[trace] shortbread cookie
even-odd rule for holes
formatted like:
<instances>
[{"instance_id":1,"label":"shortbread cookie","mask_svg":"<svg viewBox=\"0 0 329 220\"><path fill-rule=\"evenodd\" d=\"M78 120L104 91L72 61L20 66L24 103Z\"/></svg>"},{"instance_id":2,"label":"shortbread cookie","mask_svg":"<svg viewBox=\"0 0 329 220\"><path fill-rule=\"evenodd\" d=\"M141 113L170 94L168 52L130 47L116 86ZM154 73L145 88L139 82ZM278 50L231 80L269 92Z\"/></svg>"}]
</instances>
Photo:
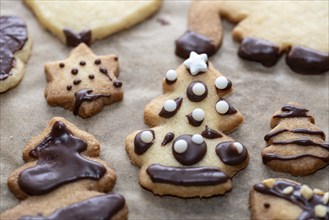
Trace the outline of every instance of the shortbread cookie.
<instances>
[{"instance_id":1,"label":"shortbread cookie","mask_svg":"<svg viewBox=\"0 0 329 220\"><path fill-rule=\"evenodd\" d=\"M22 79L24 75L24 71L25 65L29 57L31 50L31 40L30 40L25 22L19 17L15 16L0 16L0 58L1 62L0 69L0 94L16 86Z\"/></svg>"},{"instance_id":2,"label":"shortbread cookie","mask_svg":"<svg viewBox=\"0 0 329 220\"><path fill-rule=\"evenodd\" d=\"M242 58L258 62L268 67L275 65L283 53L287 53L286 62L293 71L303 74L317 74L325 72L329 70L329 4L325 1L223 1L200 1L194 0L191 5L189 10L188 31L176 41L176 55L186 58L191 51L195 51L212 55L219 49L223 36L223 32L220 20L220 15L226 18L230 21L238 24L233 30L233 38L241 43L238 54Z\"/></svg>"},{"instance_id":3,"label":"shortbread cookie","mask_svg":"<svg viewBox=\"0 0 329 220\"><path fill-rule=\"evenodd\" d=\"M105 161L99 159L100 149L100 143L90 134L80 130L72 124L60 117L56 117L51 120L46 128L29 142L23 150L23 158L26 164L14 171L8 179L8 184L9 188L18 199L26 199L13 208L2 213L0 219L81 219L81 215L86 217L83 219L93 219L86 216L97 216L97 219L127 219L127 208L124 198L118 194L104 194L113 188L116 178L115 172L111 169Z\"/></svg>"},{"instance_id":4,"label":"shortbread cookie","mask_svg":"<svg viewBox=\"0 0 329 220\"><path fill-rule=\"evenodd\" d=\"M48 1L24 0L25 4L35 13L35 15L43 26L52 33L69 46L76 46L82 43L90 44L96 40L103 38L120 31L128 28L146 19L160 9L163 0L133 1L102 1L98 2L92 1L84 1L80 0L76 1Z\"/></svg>"},{"instance_id":5,"label":"shortbread cookie","mask_svg":"<svg viewBox=\"0 0 329 220\"><path fill-rule=\"evenodd\" d=\"M61 106L72 111L74 115L78 115L84 118L90 117L100 111L104 105L108 105L114 102L121 101L123 97L122 82L116 78L119 74L119 69L118 58L116 55L100 56L96 56L86 44L81 44L72 50L69 56L66 60L52 62L45 65L45 70L47 78L48 84L45 90L45 96L49 105L54 106Z\"/></svg>"},{"instance_id":6,"label":"shortbread cookie","mask_svg":"<svg viewBox=\"0 0 329 220\"><path fill-rule=\"evenodd\" d=\"M265 180L261 183L256 184L251 191L249 199L250 199L251 219L257 219L261 220L266 219L279 219L304 220L308 219L321 220L329 220L329 192L325 192L319 189L312 189L308 186L286 179L271 179L273 178Z\"/></svg>"},{"instance_id":7,"label":"shortbread cookie","mask_svg":"<svg viewBox=\"0 0 329 220\"><path fill-rule=\"evenodd\" d=\"M232 83L211 65L206 54L199 55L192 52L189 59L175 70L169 70L163 82L163 88L164 94L150 102L144 110L144 119L146 124L152 128L134 132L126 138L125 146L132 163L141 168L139 179L140 185L158 195L172 195L182 197L209 197L215 195L223 194L232 188L231 178L240 170L247 166L249 160L248 152L245 146L227 136L222 132L230 132L237 128L243 121L243 117L239 111L222 98L232 91Z\"/></svg>"},{"instance_id":8,"label":"shortbread cookie","mask_svg":"<svg viewBox=\"0 0 329 220\"><path fill-rule=\"evenodd\" d=\"M305 175L309 175L326 166L329 164L329 143L325 141L325 134L321 129L314 125L314 117L308 114L308 110L295 103L291 102L282 107L281 110L277 111L272 118L271 125L272 130L264 138L268 146L262 152L263 162L272 169L277 171L289 173L296 176Z\"/></svg>"}]
</instances>

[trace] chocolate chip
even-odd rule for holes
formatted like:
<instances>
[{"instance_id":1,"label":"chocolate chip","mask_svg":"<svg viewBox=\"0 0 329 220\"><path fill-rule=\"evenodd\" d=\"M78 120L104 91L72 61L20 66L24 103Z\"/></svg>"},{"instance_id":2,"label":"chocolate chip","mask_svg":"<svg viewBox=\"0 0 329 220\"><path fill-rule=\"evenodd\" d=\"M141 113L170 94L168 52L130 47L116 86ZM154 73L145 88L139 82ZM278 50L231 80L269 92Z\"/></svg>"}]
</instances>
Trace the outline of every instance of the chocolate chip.
<instances>
[{"instance_id":1,"label":"chocolate chip","mask_svg":"<svg viewBox=\"0 0 329 220\"><path fill-rule=\"evenodd\" d=\"M80 61L80 63L78 63L82 66L85 66L86 64L86 62L84 61Z\"/></svg>"},{"instance_id":2,"label":"chocolate chip","mask_svg":"<svg viewBox=\"0 0 329 220\"><path fill-rule=\"evenodd\" d=\"M69 86L68 84L67 89L69 92L72 88L72 86L70 85Z\"/></svg>"},{"instance_id":3,"label":"chocolate chip","mask_svg":"<svg viewBox=\"0 0 329 220\"><path fill-rule=\"evenodd\" d=\"M100 59L96 59L94 63L97 65L101 64L101 60Z\"/></svg>"},{"instance_id":4,"label":"chocolate chip","mask_svg":"<svg viewBox=\"0 0 329 220\"><path fill-rule=\"evenodd\" d=\"M118 80L114 80L113 83L114 87L118 88L122 87L122 82Z\"/></svg>"},{"instance_id":5,"label":"chocolate chip","mask_svg":"<svg viewBox=\"0 0 329 220\"><path fill-rule=\"evenodd\" d=\"M101 73L106 74L108 73L107 69L104 67L100 67L99 70Z\"/></svg>"},{"instance_id":6,"label":"chocolate chip","mask_svg":"<svg viewBox=\"0 0 329 220\"><path fill-rule=\"evenodd\" d=\"M65 66L65 64L63 63L61 63L59 64L60 68L64 68Z\"/></svg>"},{"instance_id":7,"label":"chocolate chip","mask_svg":"<svg viewBox=\"0 0 329 220\"><path fill-rule=\"evenodd\" d=\"M72 75L73 74L74 75L78 74L78 69L74 68L71 70Z\"/></svg>"},{"instance_id":8,"label":"chocolate chip","mask_svg":"<svg viewBox=\"0 0 329 220\"><path fill-rule=\"evenodd\" d=\"M117 61L118 61L118 57L114 57L114 60Z\"/></svg>"},{"instance_id":9,"label":"chocolate chip","mask_svg":"<svg viewBox=\"0 0 329 220\"><path fill-rule=\"evenodd\" d=\"M73 83L74 85L78 85L81 81L80 79L75 79Z\"/></svg>"},{"instance_id":10,"label":"chocolate chip","mask_svg":"<svg viewBox=\"0 0 329 220\"><path fill-rule=\"evenodd\" d=\"M265 204L264 202L264 207L268 209L269 207L270 209L270 204L266 202Z\"/></svg>"},{"instance_id":11,"label":"chocolate chip","mask_svg":"<svg viewBox=\"0 0 329 220\"><path fill-rule=\"evenodd\" d=\"M91 73L88 77L90 78L88 79L94 79L94 75L92 74Z\"/></svg>"}]
</instances>

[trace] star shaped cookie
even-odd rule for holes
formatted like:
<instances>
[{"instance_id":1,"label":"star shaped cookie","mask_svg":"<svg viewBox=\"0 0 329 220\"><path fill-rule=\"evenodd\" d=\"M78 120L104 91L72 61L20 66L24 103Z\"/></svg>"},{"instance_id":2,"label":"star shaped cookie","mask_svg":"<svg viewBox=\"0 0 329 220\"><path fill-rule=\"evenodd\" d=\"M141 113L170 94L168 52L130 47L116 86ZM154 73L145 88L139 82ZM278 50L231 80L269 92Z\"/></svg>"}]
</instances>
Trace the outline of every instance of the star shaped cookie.
<instances>
[{"instance_id":1,"label":"star shaped cookie","mask_svg":"<svg viewBox=\"0 0 329 220\"><path fill-rule=\"evenodd\" d=\"M56 61L45 64L45 71L48 83L45 90L45 96L49 105L54 106L61 106L72 111L74 115L78 115L84 118L90 117L101 111L104 105L108 105L112 103L117 102L123 99L122 82L116 78L119 74L119 70L118 57L115 55L99 56L95 55L89 47L82 43L77 47L72 50L69 56L66 60Z\"/></svg>"}]
</instances>

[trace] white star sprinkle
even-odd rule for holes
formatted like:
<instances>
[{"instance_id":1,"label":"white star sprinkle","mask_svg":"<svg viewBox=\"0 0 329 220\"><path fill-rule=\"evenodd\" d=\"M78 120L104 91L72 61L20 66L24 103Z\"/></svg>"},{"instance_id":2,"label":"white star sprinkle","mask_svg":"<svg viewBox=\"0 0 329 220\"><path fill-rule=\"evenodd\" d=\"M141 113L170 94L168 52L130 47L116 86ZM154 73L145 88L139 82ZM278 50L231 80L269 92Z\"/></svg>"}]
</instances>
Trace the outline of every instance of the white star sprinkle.
<instances>
[{"instance_id":1,"label":"white star sprinkle","mask_svg":"<svg viewBox=\"0 0 329 220\"><path fill-rule=\"evenodd\" d=\"M204 72L208 70L207 64L208 58L207 54L200 54L200 55L193 51L190 53L190 57L186 60L184 62L185 67L191 71L189 72L193 75L196 75L200 72Z\"/></svg>"}]
</instances>

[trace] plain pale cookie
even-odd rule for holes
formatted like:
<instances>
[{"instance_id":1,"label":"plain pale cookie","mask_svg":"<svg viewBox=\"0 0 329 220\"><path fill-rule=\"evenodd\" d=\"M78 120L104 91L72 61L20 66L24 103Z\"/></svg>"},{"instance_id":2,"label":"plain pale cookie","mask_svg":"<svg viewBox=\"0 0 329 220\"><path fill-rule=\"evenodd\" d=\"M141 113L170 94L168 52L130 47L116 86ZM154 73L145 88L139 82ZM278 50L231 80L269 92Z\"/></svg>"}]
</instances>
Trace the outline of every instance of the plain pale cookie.
<instances>
[{"instance_id":1,"label":"plain pale cookie","mask_svg":"<svg viewBox=\"0 0 329 220\"><path fill-rule=\"evenodd\" d=\"M283 53L288 53L286 57L286 62L293 71L304 74L319 74L329 70L329 4L325 1L228 1L200 1L194 0L191 5L189 10L188 31L176 41L176 54L185 59L191 51L213 55L220 47L223 35L220 16L226 17L229 21L239 24L233 29L233 38L241 43L238 54L242 58L262 63L265 66L269 67L275 65Z\"/></svg>"},{"instance_id":2,"label":"plain pale cookie","mask_svg":"<svg viewBox=\"0 0 329 220\"><path fill-rule=\"evenodd\" d=\"M20 17L12 16L0 16L0 68L0 94L16 86L22 79L24 75L24 71L25 65L29 57L31 50L31 41L28 36L27 28L25 23Z\"/></svg>"},{"instance_id":3,"label":"plain pale cookie","mask_svg":"<svg viewBox=\"0 0 329 220\"><path fill-rule=\"evenodd\" d=\"M314 125L314 117L308 114L308 110L303 108L297 103L290 102L274 114L271 121L271 128L274 128L264 138L268 146L262 152L262 157L264 164L274 170L282 172L287 172L296 176L300 176L309 175L326 166L329 164L329 143L325 141L325 134L321 129Z\"/></svg>"},{"instance_id":4,"label":"plain pale cookie","mask_svg":"<svg viewBox=\"0 0 329 220\"><path fill-rule=\"evenodd\" d=\"M257 219L261 220L266 219L287 219L304 220L308 219L321 220L329 220L329 192L325 192L319 189L312 189L308 186L286 179L275 179L271 178L265 180L261 183L256 184L251 191L249 199L251 214L251 219Z\"/></svg>"},{"instance_id":5,"label":"plain pale cookie","mask_svg":"<svg viewBox=\"0 0 329 220\"><path fill-rule=\"evenodd\" d=\"M126 137L125 146L132 163L140 168L139 181L142 186L158 195L172 195L182 197L207 197L224 194L232 188L231 178L240 170L247 166L249 160L248 151L244 145L227 136L222 132L230 132L237 128L243 121L243 115L227 101L222 98L232 91L232 83L211 65L206 54L199 55L192 52L189 58L175 70L169 70L163 82L163 88L164 94L150 102L144 109L144 122L152 128L135 132Z\"/></svg>"},{"instance_id":6,"label":"plain pale cookie","mask_svg":"<svg viewBox=\"0 0 329 220\"><path fill-rule=\"evenodd\" d=\"M69 56L66 60L52 62L45 65L45 70L48 83L45 92L45 96L49 105L54 106L61 106L72 111L74 115L78 115L84 118L90 117L102 110L103 106L116 102L121 101L123 98L122 82L116 78L119 74L119 69L118 58L116 55L100 56L96 56L86 44L81 44L72 50Z\"/></svg>"},{"instance_id":7,"label":"plain pale cookie","mask_svg":"<svg viewBox=\"0 0 329 220\"><path fill-rule=\"evenodd\" d=\"M8 210L1 214L0 219L7 219L81 219L82 215L86 219L92 219L97 217L97 219L127 219L128 210L124 198L119 194L104 194L113 188L116 178L115 172L111 169L105 161L99 159L100 149L100 143L90 134L80 130L72 124L60 117L56 117L50 121L48 127L30 141L23 150L23 158L26 164L15 170L8 179L8 184L9 188L18 199L26 199L12 209Z\"/></svg>"},{"instance_id":8,"label":"plain pale cookie","mask_svg":"<svg viewBox=\"0 0 329 220\"><path fill-rule=\"evenodd\" d=\"M42 25L61 40L69 46L76 46L82 43L90 44L91 43L98 39L104 38L110 35L132 26L146 19L160 9L162 2L161 0L135 1L102 1L98 2L92 1L48 1L24 0L25 4L33 11Z\"/></svg>"}]
</instances>

